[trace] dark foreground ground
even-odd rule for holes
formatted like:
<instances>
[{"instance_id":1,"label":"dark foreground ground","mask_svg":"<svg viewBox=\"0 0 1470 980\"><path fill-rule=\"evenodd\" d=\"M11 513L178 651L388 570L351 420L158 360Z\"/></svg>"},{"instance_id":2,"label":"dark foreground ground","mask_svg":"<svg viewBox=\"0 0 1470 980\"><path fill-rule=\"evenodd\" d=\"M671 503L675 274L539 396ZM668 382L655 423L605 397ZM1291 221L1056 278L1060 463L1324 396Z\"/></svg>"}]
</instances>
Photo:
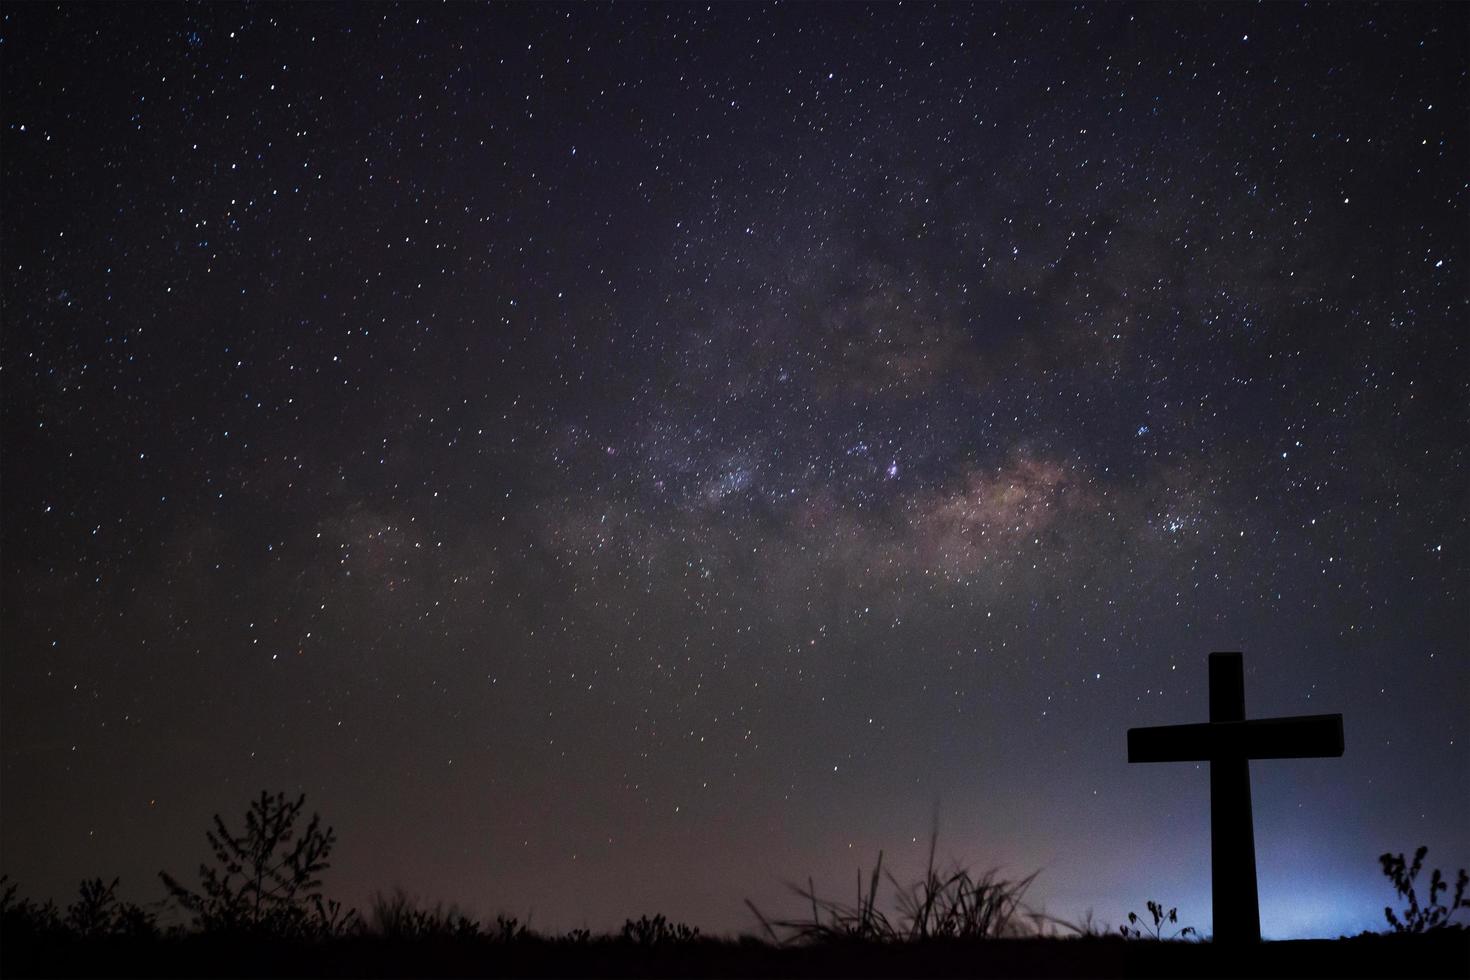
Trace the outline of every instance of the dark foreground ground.
<instances>
[{"instance_id":1,"label":"dark foreground ground","mask_svg":"<svg viewBox=\"0 0 1470 980\"><path fill-rule=\"evenodd\" d=\"M905 945L843 944L780 948L756 941L699 941L646 946L626 942L593 940L586 942L439 940L404 942L357 936L318 944L232 941L203 937L132 941L9 943L0 955L3 976L428 977L1349 977L1470 977L1470 930L1456 929L1421 935L1367 935L1348 939L1274 942L1235 952L1205 943L1126 941L1116 938L997 940L969 943L931 942Z\"/></svg>"}]
</instances>

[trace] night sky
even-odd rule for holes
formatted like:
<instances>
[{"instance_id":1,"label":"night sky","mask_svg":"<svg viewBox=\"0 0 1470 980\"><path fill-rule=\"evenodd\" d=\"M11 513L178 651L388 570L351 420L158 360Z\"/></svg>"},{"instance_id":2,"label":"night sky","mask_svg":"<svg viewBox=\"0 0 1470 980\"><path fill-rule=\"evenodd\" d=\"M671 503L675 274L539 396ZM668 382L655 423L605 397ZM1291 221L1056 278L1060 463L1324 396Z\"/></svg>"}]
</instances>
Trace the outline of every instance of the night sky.
<instances>
[{"instance_id":1,"label":"night sky","mask_svg":"<svg viewBox=\"0 0 1470 980\"><path fill-rule=\"evenodd\" d=\"M1392 893L1376 855L1428 844L1431 867L1470 864L1470 671L1467 14L1466 6L436 6L8 5L0 15L3 326L0 862L27 895L69 899L81 877L122 875L124 898L160 898L159 869L193 875L211 813L236 819L260 789L304 792L341 838L326 891L355 905L391 886L554 930L661 912L715 933L756 927L743 898L775 914L801 913L783 880L846 899L881 848L900 876L920 867L937 808L940 857L1040 875L1028 897L1054 914L1118 921L1154 897L1210 932L1207 766L1127 764L1125 729L1207 719L1206 654L1243 650L1250 716L1343 712L1345 757L1252 763L1263 932L1273 938L1379 929Z\"/></svg>"}]
</instances>

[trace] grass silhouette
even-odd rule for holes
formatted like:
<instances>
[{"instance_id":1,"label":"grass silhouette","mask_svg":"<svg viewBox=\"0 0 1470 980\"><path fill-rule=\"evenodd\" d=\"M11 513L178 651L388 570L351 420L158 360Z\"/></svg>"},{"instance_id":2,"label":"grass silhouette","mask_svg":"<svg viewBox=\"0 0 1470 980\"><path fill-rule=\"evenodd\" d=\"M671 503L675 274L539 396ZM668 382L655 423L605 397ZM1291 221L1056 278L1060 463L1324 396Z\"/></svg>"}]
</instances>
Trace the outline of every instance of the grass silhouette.
<instances>
[{"instance_id":1,"label":"grass silhouette","mask_svg":"<svg viewBox=\"0 0 1470 980\"><path fill-rule=\"evenodd\" d=\"M811 907L810 919L772 919L747 899L746 905L759 921L763 932L773 943L916 942L937 939L968 941L1045 935L1048 923L1059 922L1025 905L1022 899L1039 872L1014 880L1000 878L998 868L977 874L958 864L942 873L936 864L937 828L931 832L925 872L920 879L906 886L882 868L884 852L880 851L865 889L859 869L856 905L820 897L810 877L806 887L787 885ZM877 906L879 883L884 877L896 892L896 909L891 917Z\"/></svg>"}]
</instances>

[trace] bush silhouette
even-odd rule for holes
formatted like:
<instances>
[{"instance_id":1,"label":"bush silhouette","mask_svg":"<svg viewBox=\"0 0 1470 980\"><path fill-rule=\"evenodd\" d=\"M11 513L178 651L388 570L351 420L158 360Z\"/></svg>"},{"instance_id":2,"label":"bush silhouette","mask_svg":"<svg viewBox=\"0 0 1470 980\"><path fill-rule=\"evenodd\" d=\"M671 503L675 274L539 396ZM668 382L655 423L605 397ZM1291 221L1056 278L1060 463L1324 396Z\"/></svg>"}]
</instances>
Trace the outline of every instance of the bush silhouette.
<instances>
[{"instance_id":1,"label":"bush silhouette","mask_svg":"<svg viewBox=\"0 0 1470 980\"><path fill-rule=\"evenodd\" d=\"M38 903L31 899L17 897L17 884L11 881L8 875L0 875L0 928L6 937L21 937L26 939L63 934L67 928L61 914L53 902Z\"/></svg>"},{"instance_id":2,"label":"bush silhouette","mask_svg":"<svg viewBox=\"0 0 1470 980\"><path fill-rule=\"evenodd\" d=\"M328 859L336 841L332 827L323 827L316 813L303 829L297 827L304 808L304 794L291 801L283 792L272 796L265 791L248 806L243 834L233 835L219 814L214 815L214 828L205 833L214 855L214 862L199 865L200 890L192 890L164 871L159 873L171 897L194 916L194 926L202 931L242 931L294 936L336 936L352 930L357 913L343 910L338 902L322 900L319 874L330 867Z\"/></svg>"},{"instance_id":3,"label":"bush silhouette","mask_svg":"<svg viewBox=\"0 0 1470 980\"><path fill-rule=\"evenodd\" d=\"M657 914L651 919L645 914L636 921L628 918L620 929L619 940L643 947L664 946L673 943L691 943L699 937L699 930L680 922L671 923L661 914Z\"/></svg>"},{"instance_id":4,"label":"bush silhouette","mask_svg":"<svg viewBox=\"0 0 1470 980\"><path fill-rule=\"evenodd\" d=\"M493 942L508 943L526 940L533 935L528 926L521 924L517 918L498 914L492 926L485 926L453 904L447 906L440 902L428 907L420 907L418 900L397 886L391 893L375 892L370 900L365 931L371 934L397 940L450 939L463 941L482 938Z\"/></svg>"},{"instance_id":5,"label":"bush silhouette","mask_svg":"<svg viewBox=\"0 0 1470 980\"><path fill-rule=\"evenodd\" d=\"M80 884L78 900L67 907L64 925L81 937L124 936L136 938L154 937L159 933L155 914L135 904L119 901L115 895L120 879L115 877L107 884L99 877L85 880Z\"/></svg>"},{"instance_id":6,"label":"bush silhouette","mask_svg":"<svg viewBox=\"0 0 1470 980\"><path fill-rule=\"evenodd\" d=\"M1448 890L1449 885L1438 868L1434 869L1431 876L1428 905L1420 906L1413 884L1422 867L1428 846L1421 846L1416 850L1412 863L1406 862L1403 854L1383 853L1379 858L1383 874L1389 878L1399 897L1408 903L1400 918L1389 905L1384 910L1386 919L1395 933L1418 933L1447 927L1451 916L1460 908L1470 908L1470 902L1465 895L1470 878L1464 868L1459 870L1453 899L1448 906L1439 903L1438 894Z\"/></svg>"},{"instance_id":7,"label":"bush silhouette","mask_svg":"<svg viewBox=\"0 0 1470 980\"><path fill-rule=\"evenodd\" d=\"M8 875L0 875L0 929L7 938L35 939L45 937L54 939L71 938L91 940L109 937L124 937L132 939L156 939L161 935L155 913L133 903L119 901L115 895L120 879L114 877L109 884L99 877L81 881L77 900L68 905L64 912L53 902L38 903L30 899L18 899L16 884L11 882Z\"/></svg>"}]
</instances>

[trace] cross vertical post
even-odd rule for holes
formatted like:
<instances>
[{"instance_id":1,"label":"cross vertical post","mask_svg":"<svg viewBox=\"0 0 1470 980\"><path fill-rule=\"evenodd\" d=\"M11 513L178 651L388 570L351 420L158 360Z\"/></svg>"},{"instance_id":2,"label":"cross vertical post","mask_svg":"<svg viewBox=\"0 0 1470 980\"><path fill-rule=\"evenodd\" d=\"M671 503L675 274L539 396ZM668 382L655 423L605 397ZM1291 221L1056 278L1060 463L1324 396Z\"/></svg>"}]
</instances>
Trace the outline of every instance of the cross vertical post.
<instances>
[{"instance_id":1,"label":"cross vertical post","mask_svg":"<svg viewBox=\"0 0 1470 980\"><path fill-rule=\"evenodd\" d=\"M1260 940L1259 911L1248 757L1242 756L1210 760L1212 885L1215 940L1221 943L1254 943ZM1240 652L1216 652L1209 655L1209 719L1210 723L1245 721L1243 658Z\"/></svg>"},{"instance_id":2,"label":"cross vertical post","mask_svg":"<svg viewBox=\"0 0 1470 980\"><path fill-rule=\"evenodd\" d=\"M1260 942L1260 925L1250 785L1249 759L1341 757L1344 751L1343 721L1341 713L1246 720L1242 655L1237 652L1216 652L1209 655L1209 719L1207 723L1133 728L1127 731L1129 763L1204 761L1210 763L1211 873L1215 940L1221 944L1246 945Z\"/></svg>"}]
</instances>

